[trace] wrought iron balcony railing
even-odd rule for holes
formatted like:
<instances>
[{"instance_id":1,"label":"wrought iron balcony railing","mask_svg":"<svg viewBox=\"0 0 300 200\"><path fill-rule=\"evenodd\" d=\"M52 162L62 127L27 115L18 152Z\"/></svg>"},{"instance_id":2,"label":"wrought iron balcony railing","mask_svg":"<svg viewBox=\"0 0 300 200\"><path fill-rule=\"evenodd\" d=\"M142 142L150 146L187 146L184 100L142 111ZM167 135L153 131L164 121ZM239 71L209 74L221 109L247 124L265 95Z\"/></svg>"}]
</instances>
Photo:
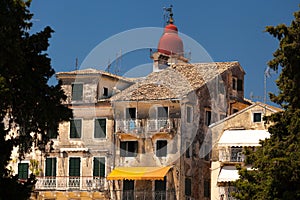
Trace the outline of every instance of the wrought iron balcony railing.
<instances>
[{"instance_id":1,"label":"wrought iron balcony railing","mask_svg":"<svg viewBox=\"0 0 300 200\"><path fill-rule=\"evenodd\" d=\"M244 162L245 157L242 152L243 149L241 148L230 148L229 151L221 150L219 152L219 160L223 162Z\"/></svg>"},{"instance_id":2,"label":"wrought iron balcony railing","mask_svg":"<svg viewBox=\"0 0 300 200\"><path fill-rule=\"evenodd\" d=\"M117 132L126 133L136 133L155 132L171 132L172 128L177 128L178 124L178 120L174 119L164 118L160 118L158 119L134 119L116 120L116 130Z\"/></svg>"},{"instance_id":3,"label":"wrought iron balcony railing","mask_svg":"<svg viewBox=\"0 0 300 200\"><path fill-rule=\"evenodd\" d=\"M116 195L119 196L120 196L122 200L176 200L176 195L175 191L139 191L131 190L128 190L124 191L114 191L119 194Z\"/></svg>"},{"instance_id":4,"label":"wrought iron balcony railing","mask_svg":"<svg viewBox=\"0 0 300 200\"><path fill-rule=\"evenodd\" d=\"M35 186L36 191L37 190L96 190L100 191L107 190L107 184L106 179L101 177L85 176L48 176L46 177L37 177L37 182Z\"/></svg>"}]
</instances>

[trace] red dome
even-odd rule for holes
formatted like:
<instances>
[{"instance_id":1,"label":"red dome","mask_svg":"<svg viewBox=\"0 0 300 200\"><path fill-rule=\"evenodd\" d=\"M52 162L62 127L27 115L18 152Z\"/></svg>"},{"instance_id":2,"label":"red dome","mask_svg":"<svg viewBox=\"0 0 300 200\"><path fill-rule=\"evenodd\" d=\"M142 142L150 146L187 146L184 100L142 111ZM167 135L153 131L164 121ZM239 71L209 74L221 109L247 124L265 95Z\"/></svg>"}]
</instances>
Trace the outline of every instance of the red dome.
<instances>
[{"instance_id":1,"label":"red dome","mask_svg":"<svg viewBox=\"0 0 300 200\"><path fill-rule=\"evenodd\" d=\"M169 55L174 54L183 55L183 43L181 39L178 35L178 31L177 27L173 24L167 24L165 28L162 36L160 39L158 46L158 52L160 52Z\"/></svg>"}]
</instances>

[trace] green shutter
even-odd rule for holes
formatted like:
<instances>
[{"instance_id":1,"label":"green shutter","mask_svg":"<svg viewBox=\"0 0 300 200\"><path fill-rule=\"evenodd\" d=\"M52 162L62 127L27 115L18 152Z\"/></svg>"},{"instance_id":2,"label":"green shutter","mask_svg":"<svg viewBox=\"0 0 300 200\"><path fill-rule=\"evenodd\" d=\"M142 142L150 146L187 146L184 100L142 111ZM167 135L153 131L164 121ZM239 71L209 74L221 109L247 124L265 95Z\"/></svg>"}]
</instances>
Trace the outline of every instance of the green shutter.
<instances>
[{"instance_id":1,"label":"green shutter","mask_svg":"<svg viewBox=\"0 0 300 200\"><path fill-rule=\"evenodd\" d=\"M69 163L69 176L80 176L80 158L70 158Z\"/></svg>"},{"instance_id":2,"label":"green shutter","mask_svg":"<svg viewBox=\"0 0 300 200\"><path fill-rule=\"evenodd\" d=\"M45 176L56 176L56 158L46 158L46 165Z\"/></svg>"},{"instance_id":3,"label":"green shutter","mask_svg":"<svg viewBox=\"0 0 300 200\"><path fill-rule=\"evenodd\" d=\"M21 179L27 179L28 177L28 170L29 164L27 163L19 163L18 166L18 178Z\"/></svg>"},{"instance_id":4,"label":"green shutter","mask_svg":"<svg viewBox=\"0 0 300 200\"><path fill-rule=\"evenodd\" d=\"M95 156L94 161L93 176L96 176L105 177L105 158L103 157L96 157Z\"/></svg>"},{"instance_id":5,"label":"green shutter","mask_svg":"<svg viewBox=\"0 0 300 200\"><path fill-rule=\"evenodd\" d=\"M70 123L70 138L81 138L81 119L73 119L75 120L71 120Z\"/></svg>"},{"instance_id":6,"label":"green shutter","mask_svg":"<svg viewBox=\"0 0 300 200\"><path fill-rule=\"evenodd\" d=\"M95 119L94 135L94 138L105 138L106 136L106 119Z\"/></svg>"}]
</instances>

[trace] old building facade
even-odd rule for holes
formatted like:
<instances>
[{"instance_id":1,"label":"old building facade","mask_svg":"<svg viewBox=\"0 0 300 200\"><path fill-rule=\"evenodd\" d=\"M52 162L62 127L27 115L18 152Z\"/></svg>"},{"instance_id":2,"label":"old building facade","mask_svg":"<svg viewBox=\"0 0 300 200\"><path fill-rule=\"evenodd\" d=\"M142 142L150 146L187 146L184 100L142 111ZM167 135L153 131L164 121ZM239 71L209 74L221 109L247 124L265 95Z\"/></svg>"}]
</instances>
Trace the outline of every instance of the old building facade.
<instances>
[{"instance_id":1,"label":"old building facade","mask_svg":"<svg viewBox=\"0 0 300 200\"><path fill-rule=\"evenodd\" d=\"M39 199L110 199L108 184L105 177L110 172L113 165L113 144L114 126L113 111L110 103L107 99L111 97L116 90L122 90L132 84L131 80L102 71L91 69L86 69L69 72L62 72L57 74L57 78L62 81L62 86L68 98L64 103L73 110L73 118L68 122L60 124L59 129L59 136L53 139L53 150L46 152L41 157L41 176L37 177L38 181L36 185L36 189Z\"/></svg>"},{"instance_id":2,"label":"old building facade","mask_svg":"<svg viewBox=\"0 0 300 200\"><path fill-rule=\"evenodd\" d=\"M213 146L212 153L211 176L211 200L230 200L234 199L230 193L236 191L232 183L239 178L238 171L235 166L239 164L250 169L251 171L251 166L245 166L244 163L245 157L243 153L244 148L249 148L254 149L260 145L258 140L263 140L270 137L270 135L267 130L270 124L266 124L262 117L271 115L273 113L280 111L280 109L263 103L257 102L232 115L227 117L222 120L210 125L210 129L212 136Z\"/></svg>"},{"instance_id":3,"label":"old building facade","mask_svg":"<svg viewBox=\"0 0 300 200\"><path fill-rule=\"evenodd\" d=\"M173 16L171 12L169 19L158 45L157 51L152 52L153 66L153 72L146 77L130 79L99 70L87 69L58 73L57 78L62 81L62 86L68 98L64 104L72 109L74 117L68 122L60 124L58 138L52 138L54 148L38 155L39 169L35 191L35 198L43 200L48 199L74 199L78 200L99 199L171 199L210 200L212 195L211 183L212 179L211 172L212 146L217 138L209 130L209 125L225 118L251 104L244 100L244 71L238 61L227 62L191 63L184 56L184 45L173 22Z\"/></svg>"}]
</instances>

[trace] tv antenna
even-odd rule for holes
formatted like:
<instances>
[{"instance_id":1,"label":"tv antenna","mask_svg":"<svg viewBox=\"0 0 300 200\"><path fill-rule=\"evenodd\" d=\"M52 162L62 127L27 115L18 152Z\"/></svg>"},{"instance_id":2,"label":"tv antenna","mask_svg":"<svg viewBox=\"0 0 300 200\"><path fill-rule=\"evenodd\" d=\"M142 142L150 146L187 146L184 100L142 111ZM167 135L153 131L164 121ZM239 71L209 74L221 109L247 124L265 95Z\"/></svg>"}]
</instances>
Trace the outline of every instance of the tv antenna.
<instances>
[{"instance_id":1,"label":"tv antenna","mask_svg":"<svg viewBox=\"0 0 300 200\"><path fill-rule=\"evenodd\" d=\"M264 74L264 93L263 97L259 96L254 96L252 91L251 93L250 91L250 98L251 100L256 99L262 99L264 104L266 104L267 101L270 101L268 100L267 99L267 78L269 78L272 76L270 75L274 73L274 71L271 72L271 68L269 66L265 69Z\"/></svg>"},{"instance_id":2,"label":"tv antenna","mask_svg":"<svg viewBox=\"0 0 300 200\"><path fill-rule=\"evenodd\" d=\"M121 48L119 53L116 53L115 69L115 73L117 76L120 71L121 66L122 54L122 50Z\"/></svg>"},{"instance_id":3,"label":"tv antenna","mask_svg":"<svg viewBox=\"0 0 300 200\"><path fill-rule=\"evenodd\" d=\"M76 57L75 62L75 70L78 70L78 57Z\"/></svg>"}]
</instances>

